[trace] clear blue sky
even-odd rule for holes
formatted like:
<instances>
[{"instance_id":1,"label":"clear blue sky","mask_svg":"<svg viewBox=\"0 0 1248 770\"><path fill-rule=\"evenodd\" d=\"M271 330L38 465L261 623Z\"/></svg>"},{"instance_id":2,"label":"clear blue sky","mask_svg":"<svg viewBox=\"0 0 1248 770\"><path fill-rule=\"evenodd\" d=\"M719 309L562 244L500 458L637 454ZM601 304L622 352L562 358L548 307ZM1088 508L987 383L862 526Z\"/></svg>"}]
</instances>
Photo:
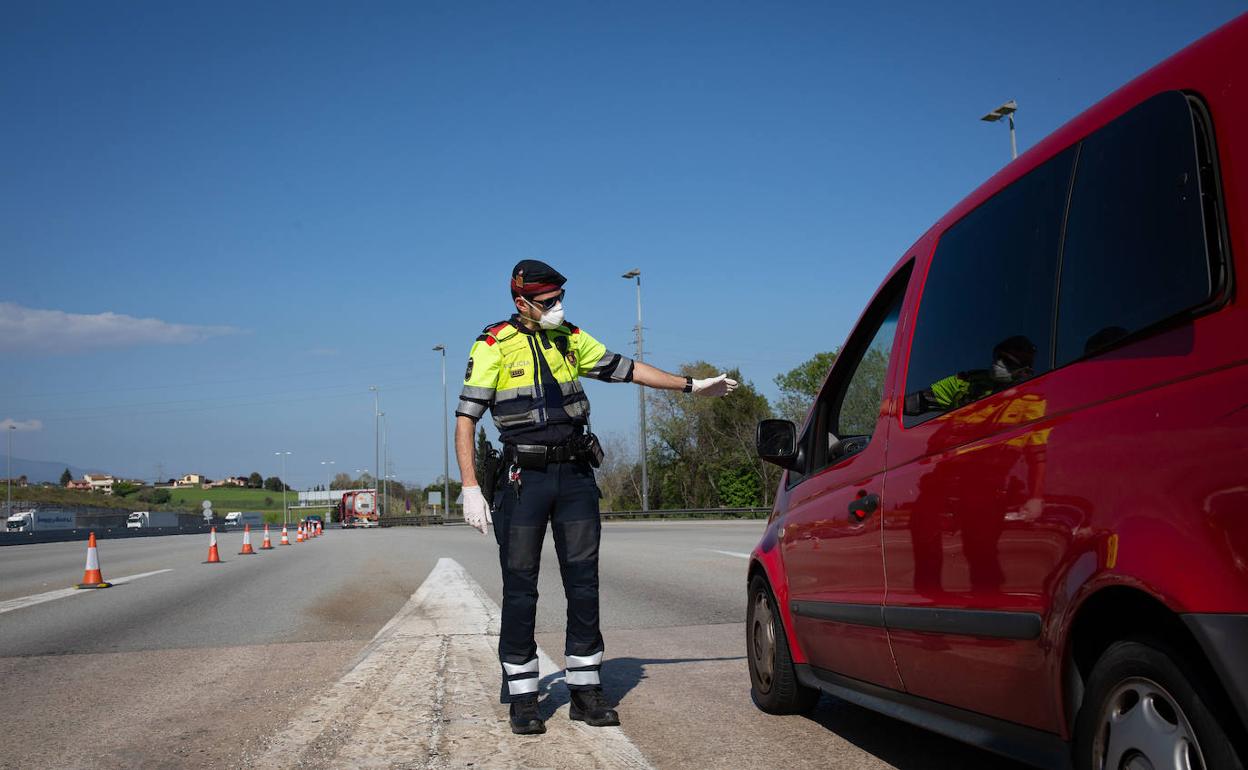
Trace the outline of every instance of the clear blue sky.
<instances>
[{"instance_id":1,"label":"clear blue sky","mask_svg":"<svg viewBox=\"0 0 1248 770\"><path fill-rule=\"evenodd\" d=\"M884 272L929 224L1009 160L1007 130L977 117L1015 97L1022 150L1130 78L1245 10L1238 2L864 4L731 2L65 3L7 2L0 11L0 256L0 418L19 421L14 454L152 478L161 462L167 475L277 472L276 449L291 450L288 479L301 488L323 479L321 459L350 472L373 463L371 382L383 386L395 471L404 480L429 481L442 471L440 368L432 346L445 341L452 410L469 345L483 326L508 315L508 271L519 258L545 258L568 276L567 316L619 351L630 349L635 293L620 273L641 267L650 362L669 369L696 358L736 368L772 398L775 375L840 342ZM597 432L635 442L635 389L590 383Z\"/></svg>"}]
</instances>

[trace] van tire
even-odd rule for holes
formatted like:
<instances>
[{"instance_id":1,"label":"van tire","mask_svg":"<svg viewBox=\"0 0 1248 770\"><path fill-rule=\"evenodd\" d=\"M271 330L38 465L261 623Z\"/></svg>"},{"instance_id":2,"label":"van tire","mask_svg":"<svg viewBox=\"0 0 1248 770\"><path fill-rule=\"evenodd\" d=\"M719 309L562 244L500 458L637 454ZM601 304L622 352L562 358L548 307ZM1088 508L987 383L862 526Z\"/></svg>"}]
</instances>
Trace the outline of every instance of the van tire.
<instances>
[{"instance_id":1,"label":"van tire","mask_svg":"<svg viewBox=\"0 0 1248 770\"><path fill-rule=\"evenodd\" d=\"M1159 638L1139 637L1115 642L1101 656L1093 667L1076 721L1073 764L1077 770L1105 770L1106 743L1113 727L1108 725L1111 710L1120 709L1119 713L1128 715L1143 703L1137 696L1150 689L1149 697L1156 700L1166 723L1174 722L1179 735L1190 730L1194 747L1202 758L1205 770L1244 770L1244 765L1216 715L1221 699L1220 694L1199 671ZM1193 761L1193 768L1202 767L1200 763Z\"/></svg>"},{"instance_id":2,"label":"van tire","mask_svg":"<svg viewBox=\"0 0 1248 770\"><path fill-rule=\"evenodd\" d=\"M765 578L757 574L750 583L747 608L746 643L751 683L751 698L762 711L772 714L799 714L811 711L819 699L820 691L805 686L798 680L777 602Z\"/></svg>"}]
</instances>

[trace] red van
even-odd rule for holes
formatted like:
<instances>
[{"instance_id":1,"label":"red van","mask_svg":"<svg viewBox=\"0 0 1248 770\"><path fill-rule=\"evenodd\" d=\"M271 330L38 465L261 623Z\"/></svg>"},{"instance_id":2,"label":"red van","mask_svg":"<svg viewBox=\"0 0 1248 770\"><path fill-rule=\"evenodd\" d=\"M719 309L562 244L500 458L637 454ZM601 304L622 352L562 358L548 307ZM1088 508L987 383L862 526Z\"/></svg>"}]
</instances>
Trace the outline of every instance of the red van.
<instances>
[{"instance_id":1,"label":"red van","mask_svg":"<svg viewBox=\"0 0 1248 770\"><path fill-rule=\"evenodd\" d=\"M1235 278L1248 275L1248 16L1241 16L1114 93L1010 164L935 224L891 270L842 348L803 427L771 419L757 429L760 456L785 468L770 521L749 567L747 641L753 698L768 713L801 712L824 692L1041 767L1241 769L1248 757L1248 310Z\"/></svg>"}]
</instances>

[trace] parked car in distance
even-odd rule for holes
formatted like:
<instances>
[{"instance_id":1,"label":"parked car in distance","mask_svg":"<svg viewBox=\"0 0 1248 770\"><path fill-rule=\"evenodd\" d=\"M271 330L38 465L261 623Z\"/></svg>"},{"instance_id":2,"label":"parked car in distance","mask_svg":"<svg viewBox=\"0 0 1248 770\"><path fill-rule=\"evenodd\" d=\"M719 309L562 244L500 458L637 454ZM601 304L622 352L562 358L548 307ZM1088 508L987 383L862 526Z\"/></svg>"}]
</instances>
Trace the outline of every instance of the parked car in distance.
<instances>
[{"instance_id":1,"label":"parked car in distance","mask_svg":"<svg viewBox=\"0 0 1248 770\"><path fill-rule=\"evenodd\" d=\"M1242 768L1248 758L1248 340L1248 308L1235 283L1248 267L1248 15L1238 18L1129 83L1037 144L941 218L892 268L844 344L802 428L778 419L759 424L759 455L785 468L768 525L751 558L748 576L747 649L753 699L768 713L801 712L823 691L996 752L1049 768Z\"/></svg>"}]
</instances>

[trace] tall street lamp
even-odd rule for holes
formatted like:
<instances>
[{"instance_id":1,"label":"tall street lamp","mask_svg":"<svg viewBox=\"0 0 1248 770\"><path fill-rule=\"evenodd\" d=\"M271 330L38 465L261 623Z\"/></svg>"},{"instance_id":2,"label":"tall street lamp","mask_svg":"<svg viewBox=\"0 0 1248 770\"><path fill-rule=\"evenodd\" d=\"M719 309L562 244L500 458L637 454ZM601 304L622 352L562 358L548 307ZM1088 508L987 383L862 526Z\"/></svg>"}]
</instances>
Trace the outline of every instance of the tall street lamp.
<instances>
[{"instance_id":1,"label":"tall street lamp","mask_svg":"<svg viewBox=\"0 0 1248 770\"><path fill-rule=\"evenodd\" d=\"M374 479L375 487L380 477L380 413L379 401L380 387L375 385L368 388L374 395L375 441L375 456Z\"/></svg>"},{"instance_id":2,"label":"tall street lamp","mask_svg":"<svg viewBox=\"0 0 1248 770\"><path fill-rule=\"evenodd\" d=\"M273 454L281 457L281 473L280 482L282 489L282 493L284 517L284 526L289 526L289 521L286 492L287 485L286 476L286 457L290 455L291 451L278 451Z\"/></svg>"},{"instance_id":3,"label":"tall street lamp","mask_svg":"<svg viewBox=\"0 0 1248 770\"><path fill-rule=\"evenodd\" d=\"M7 426L8 441L8 445L6 458L7 462L6 483L6 517L12 514L11 499L12 477L12 470L11 466L12 456L12 442L13 434L16 429L15 425L11 424Z\"/></svg>"},{"instance_id":4,"label":"tall street lamp","mask_svg":"<svg viewBox=\"0 0 1248 770\"><path fill-rule=\"evenodd\" d=\"M1004 118L1008 118L1008 122L1010 134L1012 160L1017 158L1017 150L1015 134L1015 123L1014 114L1017 109L1017 104L1015 100L1009 100L994 110L981 117L981 121L992 122L996 122Z\"/></svg>"},{"instance_id":5,"label":"tall street lamp","mask_svg":"<svg viewBox=\"0 0 1248 770\"><path fill-rule=\"evenodd\" d=\"M642 482L642 492L641 511L648 511L649 507L647 460L647 436L645 394L642 386L638 385L638 398L640 437L640 455ZM633 269L620 276L626 279L636 279L637 304L636 347L636 361L644 362L642 311L640 281L641 270Z\"/></svg>"},{"instance_id":6,"label":"tall street lamp","mask_svg":"<svg viewBox=\"0 0 1248 770\"><path fill-rule=\"evenodd\" d=\"M450 511L449 490L449 460L448 437L448 418L446 372L446 348L444 344L438 344L431 349L441 352L442 374L443 406L441 417L444 436L443 442L444 456L444 477L443 504L444 516L448 516Z\"/></svg>"},{"instance_id":7,"label":"tall street lamp","mask_svg":"<svg viewBox=\"0 0 1248 770\"><path fill-rule=\"evenodd\" d=\"M332 501L332 489L333 469L332 467L336 462L332 460L320 461L321 466L332 466L324 470L326 471L327 477L326 494L327 492L327 501Z\"/></svg>"},{"instance_id":8,"label":"tall street lamp","mask_svg":"<svg viewBox=\"0 0 1248 770\"><path fill-rule=\"evenodd\" d=\"M379 413L381 421L382 439L382 470L388 472L389 459L388 456L388 433L386 415L384 411ZM388 506L389 498L389 477L387 473L380 477L382 505L381 510L388 514L389 510Z\"/></svg>"}]
</instances>

